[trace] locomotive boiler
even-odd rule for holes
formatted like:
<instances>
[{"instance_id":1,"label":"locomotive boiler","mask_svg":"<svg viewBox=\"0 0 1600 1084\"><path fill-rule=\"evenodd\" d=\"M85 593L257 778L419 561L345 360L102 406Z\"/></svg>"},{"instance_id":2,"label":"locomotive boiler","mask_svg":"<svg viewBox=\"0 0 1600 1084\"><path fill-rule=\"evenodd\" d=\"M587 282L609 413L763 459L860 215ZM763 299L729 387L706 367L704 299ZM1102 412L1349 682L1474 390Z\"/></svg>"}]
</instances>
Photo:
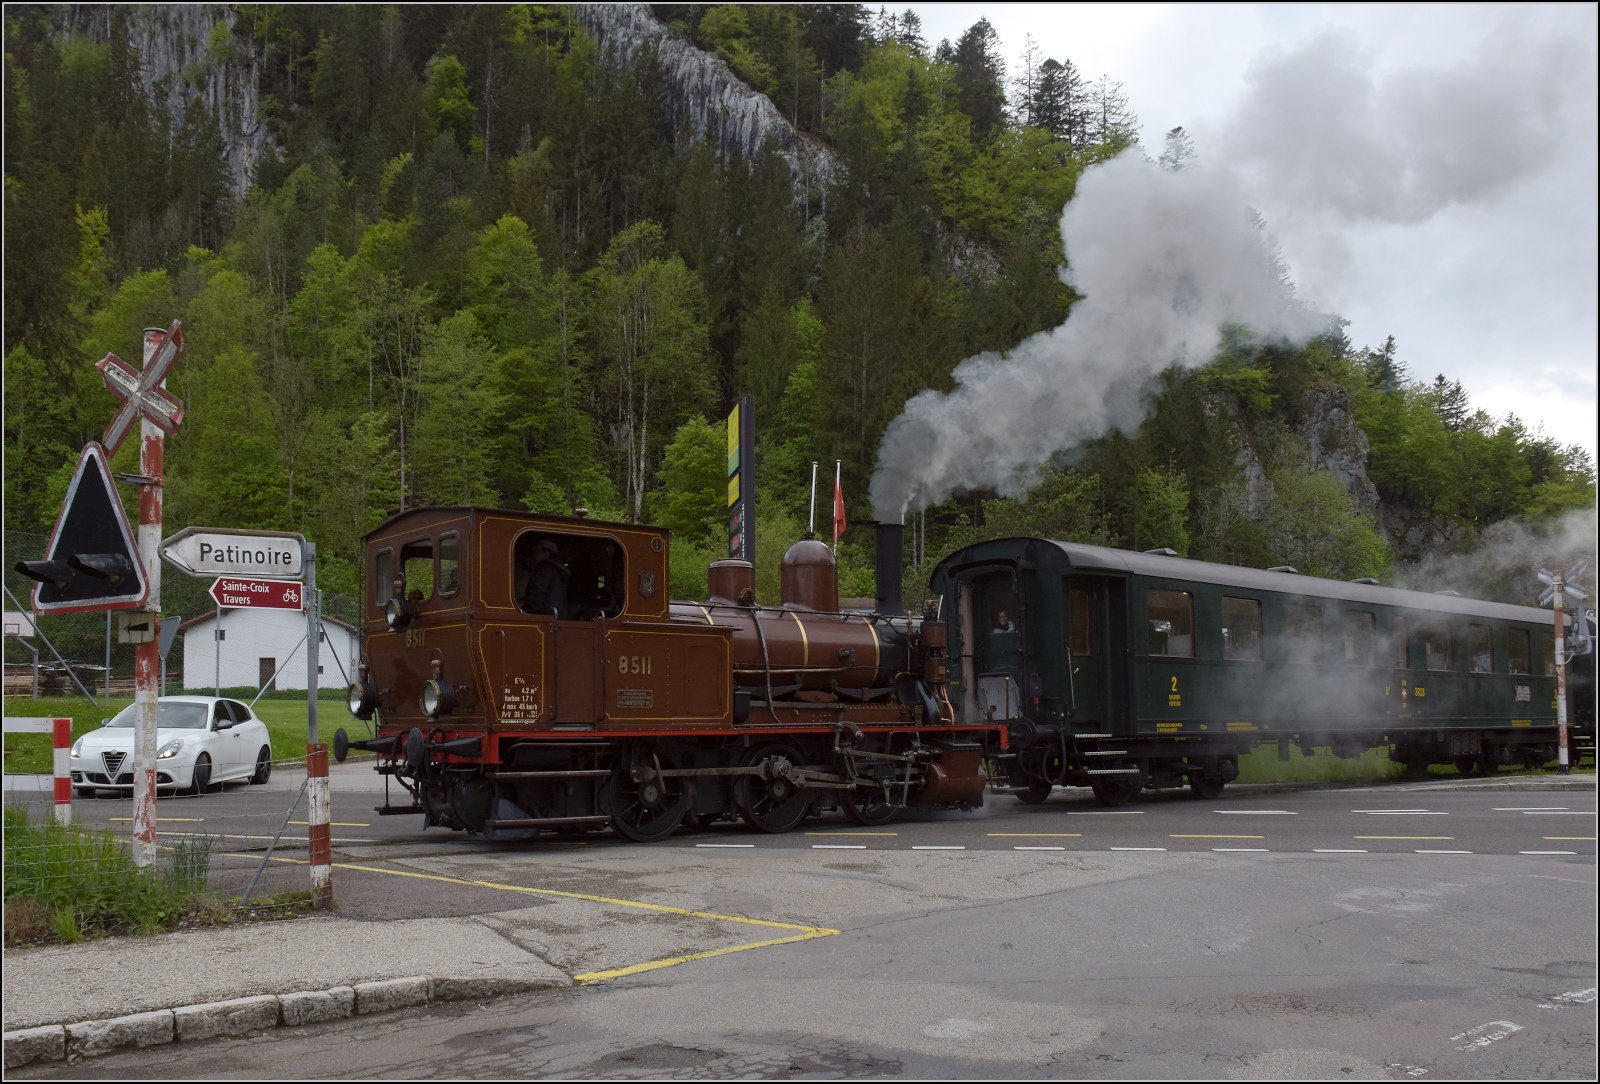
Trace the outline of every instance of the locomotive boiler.
<instances>
[{"instance_id":1,"label":"locomotive boiler","mask_svg":"<svg viewBox=\"0 0 1600 1084\"><path fill-rule=\"evenodd\" d=\"M871 608L841 609L833 553L818 541L801 539L782 556L780 604L756 604L754 569L747 561L717 561L709 570L707 602L669 601L669 534L651 527L475 508L420 508L393 516L366 537L366 653L350 693L351 712L374 727L369 737L334 736L337 759L356 748L378 753L378 769L396 788L379 813L423 815L426 823L503 839L608 826L635 841L662 839L686 821L702 824L735 814L757 831L785 832L810 814L836 808L860 824L879 824L903 807L971 807L983 802L983 757L1005 741L1004 722L958 722L947 692L946 632L938 603L907 617L899 599L900 527L880 527L879 594Z\"/></svg>"}]
</instances>

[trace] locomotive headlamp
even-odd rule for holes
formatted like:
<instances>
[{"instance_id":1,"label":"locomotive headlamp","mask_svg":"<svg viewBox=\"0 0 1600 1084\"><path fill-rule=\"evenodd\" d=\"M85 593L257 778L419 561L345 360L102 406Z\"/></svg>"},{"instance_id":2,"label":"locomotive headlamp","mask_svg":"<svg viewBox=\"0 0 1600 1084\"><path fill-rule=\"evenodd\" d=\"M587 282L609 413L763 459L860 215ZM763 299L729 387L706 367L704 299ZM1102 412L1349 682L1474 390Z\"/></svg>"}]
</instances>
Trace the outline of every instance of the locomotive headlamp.
<instances>
[{"instance_id":1,"label":"locomotive headlamp","mask_svg":"<svg viewBox=\"0 0 1600 1084\"><path fill-rule=\"evenodd\" d=\"M449 716L457 705L457 694L453 687L442 675L442 665L436 661L434 667L434 677L424 684L421 696L421 706L425 715L431 720L438 720Z\"/></svg>"},{"instance_id":2,"label":"locomotive headlamp","mask_svg":"<svg viewBox=\"0 0 1600 1084\"><path fill-rule=\"evenodd\" d=\"M377 691L368 678L368 667L364 664L359 667L357 681L352 683L347 691L347 703L350 714L358 719L369 720L378 705L379 698Z\"/></svg>"}]
</instances>

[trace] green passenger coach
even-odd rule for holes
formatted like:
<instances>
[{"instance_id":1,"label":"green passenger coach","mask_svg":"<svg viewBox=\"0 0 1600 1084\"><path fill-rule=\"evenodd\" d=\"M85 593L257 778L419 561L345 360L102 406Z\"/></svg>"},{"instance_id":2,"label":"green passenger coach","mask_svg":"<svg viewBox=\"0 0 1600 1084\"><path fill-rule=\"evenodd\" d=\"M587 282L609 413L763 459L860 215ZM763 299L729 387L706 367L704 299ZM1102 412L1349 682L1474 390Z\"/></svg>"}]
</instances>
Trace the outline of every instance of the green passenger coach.
<instances>
[{"instance_id":1,"label":"green passenger coach","mask_svg":"<svg viewBox=\"0 0 1600 1084\"><path fill-rule=\"evenodd\" d=\"M1167 551L1142 553L1029 538L1009 538L974 544L945 558L931 578L950 637L950 695L960 719L1006 722L1008 747L995 758L1001 777L1023 801L1044 801L1055 785L1090 785L1101 802L1121 805L1143 790L1189 786L1198 797L1213 797L1238 774L1238 756L1262 742L1276 742L1284 759L1292 745L1353 757L1379 746L1417 775L1434 763L1490 773L1503 764L1541 765L1557 757L1553 622L1546 610L1299 575L1289 567L1266 571L1181 559ZM1593 698L1593 689L1578 687L1574 699Z\"/></svg>"}]
</instances>

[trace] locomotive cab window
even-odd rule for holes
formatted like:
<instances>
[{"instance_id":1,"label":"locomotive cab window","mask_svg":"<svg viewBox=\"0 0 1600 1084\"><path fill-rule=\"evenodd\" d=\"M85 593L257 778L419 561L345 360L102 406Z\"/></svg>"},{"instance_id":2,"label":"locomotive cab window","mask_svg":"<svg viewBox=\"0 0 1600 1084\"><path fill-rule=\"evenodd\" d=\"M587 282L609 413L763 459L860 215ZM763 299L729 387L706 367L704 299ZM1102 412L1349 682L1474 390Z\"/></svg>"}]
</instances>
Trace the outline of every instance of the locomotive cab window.
<instances>
[{"instance_id":1,"label":"locomotive cab window","mask_svg":"<svg viewBox=\"0 0 1600 1084\"><path fill-rule=\"evenodd\" d=\"M1531 650L1530 635L1528 629L1508 629L1508 649L1507 656L1509 673L1519 675L1531 675Z\"/></svg>"},{"instance_id":2,"label":"locomotive cab window","mask_svg":"<svg viewBox=\"0 0 1600 1084\"><path fill-rule=\"evenodd\" d=\"M1322 611L1320 607L1310 604L1290 603L1285 606L1286 623L1287 653L1290 663L1316 663L1321 661L1323 652Z\"/></svg>"},{"instance_id":3,"label":"locomotive cab window","mask_svg":"<svg viewBox=\"0 0 1600 1084\"><path fill-rule=\"evenodd\" d=\"M1347 664L1362 666L1372 665L1376 636L1375 614L1364 611L1346 611L1341 614L1343 636L1344 660Z\"/></svg>"},{"instance_id":4,"label":"locomotive cab window","mask_svg":"<svg viewBox=\"0 0 1600 1084\"><path fill-rule=\"evenodd\" d=\"M1261 604L1258 600L1227 597L1222 598L1222 631L1224 659L1240 661L1260 661L1262 657L1262 617Z\"/></svg>"},{"instance_id":5,"label":"locomotive cab window","mask_svg":"<svg viewBox=\"0 0 1600 1084\"><path fill-rule=\"evenodd\" d=\"M1422 640L1426 669L1430 671L1450 671L1454 669L1450 629L1447 623L1438 622L1426 625L1418 632Z\"/></svg>"},{"instance_id":6,"label":"locomotive cab window","mask_svg":"<svg viewBox=\"0 0 1600 1084\"><path fill-rule=\"evenodd\" d=\"M404 581L405 598L412 601L422 601L432 597L435 589L434 577L435 573L434 546L431 538L409 542L400 549L401 570Z\"/></svg>"},{"instance_id":7,"label":"locomotive cab window","mask_svg":"<svg viewBox=\"0 0 1600 1084\"><path fill-rule=\"evenodd\" d=\"M1193 619L1193 596L1188 592L1152 589L1147 592L1146 600L1149 655L1192 658L1194 654Z\"/></svg>"},{"instance_id":8,"label":"locomotive cab window","mask_svg":"<svg viewBox=\"0 0 1600 1084\"><path fill-rule=\"evenodd\" d=\"M391 600L394 575L394 550L385 549L376 555L374 573L373 594L377 607L382 608Z\"/></svg>"},{"instance_id":9,"label":"locomotive cab window","mask_svg":"<svg viewBox=\"0 0 1600 1084\"><path fill-rule=\"evenodd\" d=\"M513 548L513 578L514 603L525 613L556 617L562 620L594 620L621 616L626 600L625 554L621 544L610 538L541 531L526 531L519 535Z\"/></svg>"},{"instance_id":10,"label":"locomotive cab window","mask_svg":"<svg viewBox=\"0 0 1600 1084\"><path fill-rule=\"evenodd\" d=\"M443 597L455 594L459 588L459 549L460 537L458 533L452 532L441 536L439 546L439 592Z\"/></svg>"},{"instance_id":11,"label":"locomotive cab window","mask_svg":"<svg viewBox=\"0 0 1600 1084\"><path fill-rule=\"evenodd\" d=\"M1468 650L1471 673L1492 673L1494 669L1491 630L1488 625L1472 624L1468 626Z\"/></svg>"}]
</instances>

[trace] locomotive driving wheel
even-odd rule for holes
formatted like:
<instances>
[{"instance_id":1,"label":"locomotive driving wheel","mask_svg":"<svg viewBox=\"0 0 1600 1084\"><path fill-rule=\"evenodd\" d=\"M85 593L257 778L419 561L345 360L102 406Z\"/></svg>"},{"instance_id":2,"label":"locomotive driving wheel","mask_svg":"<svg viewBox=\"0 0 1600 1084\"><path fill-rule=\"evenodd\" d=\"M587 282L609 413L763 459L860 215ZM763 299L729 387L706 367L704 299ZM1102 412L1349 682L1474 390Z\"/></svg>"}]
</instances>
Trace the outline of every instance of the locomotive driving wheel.
<instances>
[{"instance_id":1,"label":"locomotive driving wheel","mask_svg":"<svg viewBox=\"0 0 1600 1084\"><path fill-rule=\"evenodd\" d=\"M610 778L603 794L603 811L610 815L612 827L621 835L637 842L653 842L663 839L678 827L694 803L694 788L690 781L682 777L661 777L653 771L632 771L620 766ZM658 764L663 769L675 768L676 764L666 758L653 758L647 762L652 769ZM647 775L646 779L635 781L635 775Z\"/></svg>"},{"instance_id":2,"label":"locomotive driving wheel","mask_svg":"<svg viewBox=\"0 0 1600 1084\"><path fill-rule=\"evenodd\" d=\"M875 826L885 824L894 816L896 809L886 796L882 786L871 788L857 787L841 791L840 806L846 817L853 823L863 826Z\"/></svg>"},{"instance_id":3,"label":"locomotive driving wheel","mask_svg":"<svg viewBox=\"0 0 1600 1084\"><path fill-rule=\"evenodd\" d=\"M1024 788L1013 791L1014 796L1024 803L1037 805L1046 802L1052 794L1054 787L1050 782L1042 780L1033 780Z\"/></svg>"},{"instance_id":4,"label":"locomotive driving wheel","mask_svg":"<svg viewBox=\"0 0 1600 1084\"><path fill-rule=\"evenodd\" d=\"M802 762L802 754L795 747L782 743L774 743L754 750L743 759L745 767L767 764L767 776L740 775L734 786L735 802L745 823L755 830L774 834L790 831L803 820L810 804L811 795L788 773Z\"/></svg>"}]
</instances>

